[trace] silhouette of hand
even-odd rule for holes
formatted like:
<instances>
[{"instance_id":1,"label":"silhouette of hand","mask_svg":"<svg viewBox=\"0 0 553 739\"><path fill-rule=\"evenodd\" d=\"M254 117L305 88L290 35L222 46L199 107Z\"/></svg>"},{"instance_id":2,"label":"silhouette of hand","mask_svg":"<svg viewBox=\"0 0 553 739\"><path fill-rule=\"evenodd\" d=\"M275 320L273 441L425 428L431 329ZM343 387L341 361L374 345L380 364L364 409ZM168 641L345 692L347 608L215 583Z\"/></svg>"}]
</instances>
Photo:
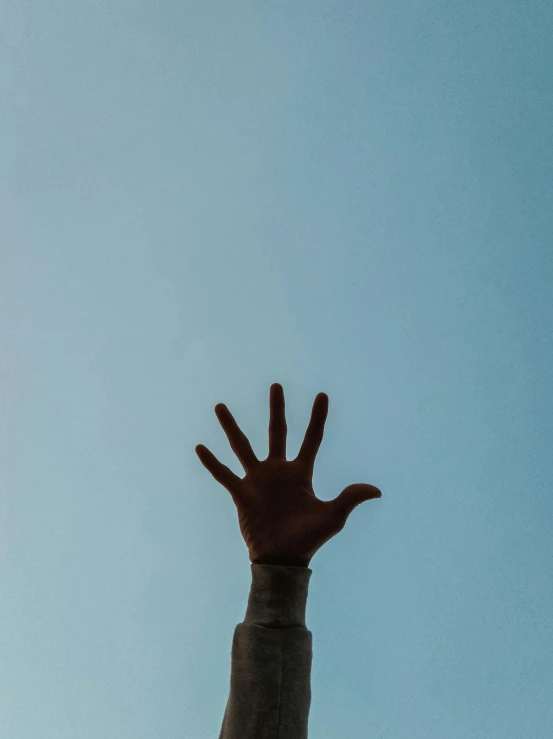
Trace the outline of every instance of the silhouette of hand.
<instances>
[{"instance_id":1,"label":"silhouette of hand","mask_svg":"<svg viewBox=\"0 0 553 739\"><path fill-rule=\"evenodd\" d=\"M270 389L269 453L265 460L258 460L246 436L241 430L226 405L220 403L215 408L216 415L246 473L245 478L240 478L221 462L203 445L196 445L195 450L201 462L217 481L229 491L237 508L240 530L247 546L251 563L294 565L307 567L316 551L343 528L352 510L363 501L381 497L381 491L373 485L359 483L347 486L334 501L323 501L317 498L312 487L312 480L315 458L323 438L324 427L328 411L328 395L319 392L314 402L310 421L298 456L294 460L286 461L286 440L287 430L283 387L275 382Z\"/></svg>"}]
</instances>

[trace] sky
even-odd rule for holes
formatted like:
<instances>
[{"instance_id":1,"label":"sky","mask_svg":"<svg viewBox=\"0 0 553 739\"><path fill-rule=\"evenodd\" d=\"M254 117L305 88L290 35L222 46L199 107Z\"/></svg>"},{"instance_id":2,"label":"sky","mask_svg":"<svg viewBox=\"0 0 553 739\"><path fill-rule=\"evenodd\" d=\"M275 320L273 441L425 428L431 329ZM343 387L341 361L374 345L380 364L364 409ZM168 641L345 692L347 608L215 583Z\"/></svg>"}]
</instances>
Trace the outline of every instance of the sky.
<instances>
[{"instance_id":1,"label":"sky","mask_svg":"<svg viewBox=\"0 0 553 739\"><path fill-rule=\"evenodd\" d=\"M329 412L312 482L317 496L329 501L354 481L375 484L384 495L355 508L346 525L313 559L305 623L313 635L312 701L308 729L313 739L550 739L553 722L553 393L553 177L553 4L542 0L445 1L253 0L119 0L4 0L0 26L0 731L5 739L211 739L218 736L228 695L233 631L245 614L252 572L232 499L202 466L193 450L201 442L238 475L245 475L213 413L218 402L227 404L261 460L268 454L269 385L280 381L286 396L289 459L297 455L317 392L329 395Z\"/></svg>"}]
</instances>

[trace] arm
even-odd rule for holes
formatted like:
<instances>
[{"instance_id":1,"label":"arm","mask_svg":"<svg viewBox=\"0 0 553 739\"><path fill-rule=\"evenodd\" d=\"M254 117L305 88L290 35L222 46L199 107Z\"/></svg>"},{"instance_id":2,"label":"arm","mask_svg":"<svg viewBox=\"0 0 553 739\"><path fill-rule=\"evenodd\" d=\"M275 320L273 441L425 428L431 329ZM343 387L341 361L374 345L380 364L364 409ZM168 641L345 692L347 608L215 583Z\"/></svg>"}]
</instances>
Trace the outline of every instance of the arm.
<instances>
[{"instance_id":1,"label":"arm","mask_svg":"<svg viewBox=\"0 0 553 739\"><path fill-rule=\"evenodd\" d=\"M252 581L246 614L244 622L236 626L232 643L230 690L219 739L307 739L308 720L311 697L312 633L305 627L305 614L308 586L312 571L307 568L251 564Z\"/></svg>"},{"instance_id":2,"label":"arm","mask_svg":"<svg viewBox=\"0 0 553 739\"><path fill-rule=\"evenodd\" d=\"M230 493L237 508L240 529L248 550L251 564L252 580L245 620L235 628L233 641L230 691L219 739L306 739L311 695L312 634L305 626L305 611L310 575L309 563L317 550L343 528L352 510L363 501L381 497L380 489L360 483L347 486L334 501L320 501L311 487L315 457L322 441L328 408L328 396L321 392L315 400L309 425L299 455L292 461L286 460L286 426L283 388L277 382L270 387L269 453L267 459L259 462L249 442L224 404L217 404L215 411L231 445L247 475L240 479L201 444L195 449L201 462Z\"/></svg>"}]
</instances>

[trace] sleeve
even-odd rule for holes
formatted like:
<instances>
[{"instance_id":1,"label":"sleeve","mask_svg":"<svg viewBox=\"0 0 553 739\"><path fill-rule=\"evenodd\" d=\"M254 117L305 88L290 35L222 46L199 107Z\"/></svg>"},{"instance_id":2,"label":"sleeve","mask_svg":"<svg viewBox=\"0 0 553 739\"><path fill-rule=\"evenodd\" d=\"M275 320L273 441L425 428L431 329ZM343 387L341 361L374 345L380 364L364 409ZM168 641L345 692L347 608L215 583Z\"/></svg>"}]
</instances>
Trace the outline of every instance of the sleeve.
<instances>
[{"instance_id":1,"label":"sleeve","mask_svg":"<svg viewBox=\"0 0 553 739\"><path fill-rule=\"evenodd\" d=\"M219 739L308 739L308 719L311 701L312 634L305 626L305 613L311 569L302 567L251 564L252 580L245 620L236 626L232 642L230 690Z\"/></svg>"}]
</instances>

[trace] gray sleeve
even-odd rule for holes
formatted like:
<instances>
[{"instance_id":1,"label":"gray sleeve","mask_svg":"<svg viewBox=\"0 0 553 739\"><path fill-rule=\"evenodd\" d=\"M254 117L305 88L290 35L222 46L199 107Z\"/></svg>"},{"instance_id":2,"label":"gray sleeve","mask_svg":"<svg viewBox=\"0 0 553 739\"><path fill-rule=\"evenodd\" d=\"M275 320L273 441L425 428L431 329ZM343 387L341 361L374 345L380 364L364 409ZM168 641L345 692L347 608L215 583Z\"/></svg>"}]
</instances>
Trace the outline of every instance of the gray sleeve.
<instances>
[{"instance_id":1,"label":"gray sleeve","mask_svg":"<svg viewBox=\"0 0 553 739\"><path fill-rule=\"evenodd\" d=\"M310 568L251 564L252 580L245 620L235 627L231 656L230 690L219 739L308 739L308 719L311 701L312 634L305 626L305 614L309 582L312 572Z\"/></svg>"}]
</instances>

